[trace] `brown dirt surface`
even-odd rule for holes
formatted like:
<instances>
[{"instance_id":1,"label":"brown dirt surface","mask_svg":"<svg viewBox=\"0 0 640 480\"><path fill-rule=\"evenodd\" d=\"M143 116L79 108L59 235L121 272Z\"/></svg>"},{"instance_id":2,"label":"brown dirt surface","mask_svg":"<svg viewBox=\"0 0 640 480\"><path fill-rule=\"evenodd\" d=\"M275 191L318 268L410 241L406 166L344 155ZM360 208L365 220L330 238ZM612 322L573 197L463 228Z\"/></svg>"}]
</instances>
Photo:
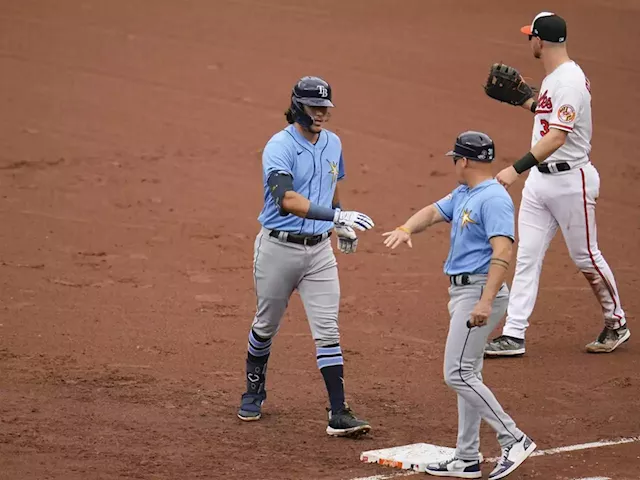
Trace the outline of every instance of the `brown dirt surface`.
<instances>
[{"instance_id":1,"label":"brown dirt surface","mask_svg":"<svg viewBox=\"0 0 640 480\"><path fill-rule=\"evenodd\" d=\"M497 169L521 155L530 143L531 117L485 97L481 87L493 61L515 64L535 85L544 75L519 30L538 12L525 2L342 0L308 3L285 0L65 0L2 0L0 14L0 479L316 479L339 480L391 472L389 468L359 463L361 451L419 442L454 445L457 428L455 396L442 382L442 357L447 328L447 281L441 270L447 252L448 228L439 226L415 239L413 250L386 252L380 234L456 186L450 162L443 158L458 132L472 128L487 131L497 143ZM634 319L640 305L640 239L637 144L640 67L637 62L640 10L637 0L554 1L554 9L568 19L570 53L585 69L592 83L595 126L592 158L603 180L598 210L600 246L615 273L632 332L631 341L610 356L588 356L582 348L603 328L600 310L588 286L570 260L560 235L554 240L544 266L541 289L524 358L485 362L484 378L506 408L542 449L640 434L639 358ZM243 389L247 336L255 305L251 269L253 241L262 202L260 152L270 135L283 127L289 92L297 77L318 74L331 81L336 106L330 127L343 139L347 174L342 194L344 204L372 215L377 227L362 235L356 256L338 256L342 286L341 331L346 360L347 397L357 414L373 423L371 435L358 441L326 437L326 395L300 300L294 297L271 355L268 398L262 421L245 425L234 416ZM514 478L566 479L599 475L619 479L639 478L640 446L633 444L528 460ZM493 433L483 427L482 450L487 457L499 453ZM519 203L521 184L510 191Z\"/></svg>"}]
</instances>

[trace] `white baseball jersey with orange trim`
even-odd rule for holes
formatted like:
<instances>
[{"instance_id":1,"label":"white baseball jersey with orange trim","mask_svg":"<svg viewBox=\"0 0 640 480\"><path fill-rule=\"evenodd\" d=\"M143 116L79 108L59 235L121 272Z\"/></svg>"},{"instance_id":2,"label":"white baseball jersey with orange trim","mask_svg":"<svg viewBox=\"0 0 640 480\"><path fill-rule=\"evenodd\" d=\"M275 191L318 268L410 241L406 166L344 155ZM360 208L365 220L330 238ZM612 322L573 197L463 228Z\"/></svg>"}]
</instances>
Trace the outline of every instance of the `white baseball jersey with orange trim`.
<instances>
[{"instance_id":1,"label":"white baseball jersey with orange trim","mask_svg":"<svg viewBox=\"0 0 640 480\"><path fill-rule=\"evenodd\" d=\"M546 159L544 163L567 162L573 165L587 163L591 149L592 128L591 97L589 81L582 69L573 61L569 61L560 65L551 73L544 78L540 90L532 135L532 147L553 127L570 133L564 145Z\"/></svg>"},{"instance_id":2,"label":"white baseball jersey with orange trim","mask_svg":"<svg viewBox=\"0 0 640 480\"><path fill-rule=\"evenodd\" d=\"M535 117L532 138L533 146L554 127L569 132L564 144L545 160L544 164L567 162L571 168L559 170L549 166L550 173L544 173L535 167L530 170L523 192L518 215L518 245L515 275L513 279L503 334L523 340L536 302L544 256L557 231L561 230L571 258L590 284L602 309L606 327L616 329L626 324L625 312L622 307L614 275L598 246L595 209L600 189L600 175L590 160L592 125L590 84L582 70L574 61L568 61L558 67L542 81Z\"/></svg>"}]
</instances>

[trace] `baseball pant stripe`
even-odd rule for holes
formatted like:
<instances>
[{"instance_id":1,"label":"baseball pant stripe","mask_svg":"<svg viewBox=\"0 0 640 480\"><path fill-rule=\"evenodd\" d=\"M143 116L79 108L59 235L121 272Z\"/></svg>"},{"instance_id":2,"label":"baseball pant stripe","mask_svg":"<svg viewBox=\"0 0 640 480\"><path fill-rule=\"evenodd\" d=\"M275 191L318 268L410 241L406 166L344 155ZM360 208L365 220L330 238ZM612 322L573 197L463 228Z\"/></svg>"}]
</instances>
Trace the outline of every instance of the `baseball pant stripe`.
<instances>
[{"instance_id":1,"label":"baseball pant stripe","mask_svg":"<svg viewBox=\"0 0 640 480\"><path fill-rule=\"evenodd\" d=\"M618 307L615 294L613 289L607 278L603 275L594 258L591 248L587 202L587 196L585 175L582 167L580 170L582 183L583 201L585 221L585 227L587 246L590 259L594 268L603 281L610 295L611 295L614 306L614 311L613 316L620 320L623 318L616 314L615 313Z\"/></svg>"},{"instance_id":2,"label":"baseball pant stripe","mask_svg":"<svg viewBox=\"0 0 640 480\"><path fill-rule=\"evenodd\" d=\"M502 319L506 310L509 294L508 287L504 284L494 300L491 313L486 326L469 329L466 324L481 295L482 285L472 285L461 287L453 286L449 288L450 300L448 306L451 319L445 347L445 355L443 372L446 384L456 392L464 401L458 401L458 407L464 411L458 411L458 437L456 445L456 457L466 459L476 459L478 455L480 418L490 425L497 435L498 441L503 449L514 444L523 434L512 419L505 411L489 387L483 383L482 377L483 355L488 336Z\"/></svg>"},{"instance_id":3,"label":"baseball pant stripe","mask_svg":"<svg viewBox=\"0 0 640 480\"><path fill-rule=\"evenodd\" d=\"M259 309L258 285L257 276L257 267L258 259L260 254L260 250L262 243L262 236L260 235L258 239L258 243L255 252L254 258L253 271L254 289L256 293L256 311L260 310Z\"/></svg>"},{"instance_id":4,"label":"baseball pant stripe","mask_svg":"<svg viewBox=\"0 0 640 480\"><path fill-rule=\"evenodd\" d=\"M491 406L489 402L475 389L465 380L462 374L462 368L458 368L458 373L462 382L477 395L479 396L489 409L502 425L507 432L513 437L516 442L520 441L522 439L517 438L508 428L504 423L500 417ZM461 352L460 357L459 365L462 366L463 364L464 352L466 348L472 329L469 329Z\"/></svg>"}]
</instances>

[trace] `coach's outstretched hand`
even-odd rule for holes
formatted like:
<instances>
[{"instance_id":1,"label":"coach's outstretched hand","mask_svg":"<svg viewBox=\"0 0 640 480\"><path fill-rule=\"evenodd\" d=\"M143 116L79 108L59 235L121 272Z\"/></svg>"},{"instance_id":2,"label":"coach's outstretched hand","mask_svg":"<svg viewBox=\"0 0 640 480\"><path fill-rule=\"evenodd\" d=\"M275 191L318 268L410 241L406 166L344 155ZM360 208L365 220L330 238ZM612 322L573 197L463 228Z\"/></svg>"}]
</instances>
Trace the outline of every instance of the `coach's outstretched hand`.
<instances>
[{"instance_id":1,"label":"coach's outstretched hand","mask_svg":"<svg viewBox=\"0 0 640 480\"><path fill-rule=\"evenodd\" d=\"M387 237L384 241L384 245L392 249L394 249L403 243L407 243L407 245L412 249L411 235L406 227L399 227L392 231L383 233L383 237Z\"/></svg>"}]
</instances>

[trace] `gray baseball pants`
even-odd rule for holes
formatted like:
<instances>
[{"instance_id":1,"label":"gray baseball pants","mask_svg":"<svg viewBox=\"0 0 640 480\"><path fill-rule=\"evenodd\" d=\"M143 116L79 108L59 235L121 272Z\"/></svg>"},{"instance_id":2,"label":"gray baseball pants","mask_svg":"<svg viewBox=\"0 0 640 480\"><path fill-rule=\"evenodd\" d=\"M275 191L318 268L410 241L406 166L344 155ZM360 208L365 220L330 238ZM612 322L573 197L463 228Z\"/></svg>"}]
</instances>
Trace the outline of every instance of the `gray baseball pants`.
<instances>
[{"instance_id":1,"label":"gray baseball pants","mask_svg":"<svg viewBox=\"0 0 640 480\"><path fill-rule=\"evenodd\" d=\"M291 243L269 236L270 230L262 228L256 237L254 248L254 276L257 299L257 309L251 328L262 338L271 338L277 334L292 293L297 289L302 300L313 338L318 348L339 343L338 315L340 298L340 290L337 263L329 237L314 246L308 246Z\"/></svg>"},{"instance_id":2,"label":"gray baseball pants","mask_svg":"<svg viewBox=\"0 0 640 480\"><path fill-rule=\"evenodd\" d=\"M508 302L509 292L507 285L503 284L493 304L493 309L487 324L482 327L468 328L467 322L474 307L481 297L486 280L487 275L469 275L469 285L450 286L449 291L450 299L448 306L450 317L450 326L445 349L444 376L446 384L456 391L458 399L458 433L456 449L456 458L469 461L479 459L479 434L481 420L485 420L496 432L498 441L502 448L508 447L521 439L524 434L517 427L514 421L503 409L489 388L483 383L481 373L483 365L484 349L488 337L505 314Z\"/></svg>"}]
</instances>

